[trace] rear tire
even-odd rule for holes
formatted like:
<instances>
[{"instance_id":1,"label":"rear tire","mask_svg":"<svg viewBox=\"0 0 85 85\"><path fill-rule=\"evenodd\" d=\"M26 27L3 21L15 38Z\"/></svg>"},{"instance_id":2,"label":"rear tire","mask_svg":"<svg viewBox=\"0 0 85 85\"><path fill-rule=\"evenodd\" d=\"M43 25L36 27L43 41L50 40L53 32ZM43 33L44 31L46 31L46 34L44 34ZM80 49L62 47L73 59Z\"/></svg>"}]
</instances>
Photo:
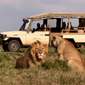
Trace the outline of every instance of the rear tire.
<instances>
[{"instance_id":1,"label":"rear tire","mask_svg":"<svg viewBox=\"0 0 85 85\"><path fill-rule=\"evenodd\" d=\"M8 45L8 47L9 51L14 52L18 52L20 49L20 45L19 41L15 40L11 40Z\"/></svg>"}]
</instances>

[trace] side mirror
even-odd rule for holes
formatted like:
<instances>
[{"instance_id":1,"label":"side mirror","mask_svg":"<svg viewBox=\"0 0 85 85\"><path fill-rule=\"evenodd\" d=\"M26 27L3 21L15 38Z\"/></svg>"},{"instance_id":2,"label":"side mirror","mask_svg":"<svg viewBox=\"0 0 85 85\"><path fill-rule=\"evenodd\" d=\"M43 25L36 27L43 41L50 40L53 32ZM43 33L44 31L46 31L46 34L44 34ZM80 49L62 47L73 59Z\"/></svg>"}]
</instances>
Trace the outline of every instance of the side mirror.
<instances>
[{"instance_id":1,"label":"side mirror","mask_svg":"<svg viewBox=\"0 0 85 85\"><path fill-rule=\"evenodd\" d=\"M23 22L26 23L28 23L28 20L24 18L23 17Z\"/></svg>"},{"instance_id":2,"label":"side mirror","mask_svg":"<svg viewBox=\"0 0 85 85\"><path fill-rule=\"evenodd\" d=\"M34 33L36 31L35 28L33 28L32 33Z\"/></svg>"}]
</instances>

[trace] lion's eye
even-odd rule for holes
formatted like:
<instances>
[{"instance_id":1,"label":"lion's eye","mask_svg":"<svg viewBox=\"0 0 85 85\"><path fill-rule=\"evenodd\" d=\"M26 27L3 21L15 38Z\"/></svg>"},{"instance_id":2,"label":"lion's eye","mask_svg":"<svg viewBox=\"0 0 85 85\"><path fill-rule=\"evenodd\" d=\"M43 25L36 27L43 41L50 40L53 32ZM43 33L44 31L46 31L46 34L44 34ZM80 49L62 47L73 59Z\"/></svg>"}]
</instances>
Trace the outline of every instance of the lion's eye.
<instances>
[{"instance_id":1,"label":"lion's eye","mask_svg":"<svg viewBox=\"0 0 85 85\"><path fill-rule=\"evenodd\" d=\"M44 49L43 47L42 49Z\"/></svg>"},{"instance_id":2,"label":"lion's eye","mask_svg":"<svg viewBox=\"0 0 85 85\"><path fill-rule=\"evenodd\" d=\"M38 50L38 48L35 49Z\"/></svg>"}]
</instances>

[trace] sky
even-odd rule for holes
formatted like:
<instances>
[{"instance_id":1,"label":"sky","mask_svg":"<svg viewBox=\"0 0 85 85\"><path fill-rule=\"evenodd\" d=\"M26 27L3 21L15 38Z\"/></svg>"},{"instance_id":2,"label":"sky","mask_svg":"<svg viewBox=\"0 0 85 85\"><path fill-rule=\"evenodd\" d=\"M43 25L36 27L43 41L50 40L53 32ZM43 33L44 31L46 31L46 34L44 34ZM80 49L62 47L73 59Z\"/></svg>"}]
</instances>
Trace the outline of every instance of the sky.
<instances>
[{"instance_id":1,"label":"sky","mask_svg":"<svg viewBox=\"0 0 85 85\"><path fill-rule=\"evenodd\" d=\"M43 13L51 12L55 12L58 13L63 12L76 13L85 12L85 0L0 0L0 32L10 31L14 31L16 30L18 31L21 26L23 22L22 21L23 18L27 18L27 17Z\"/></svg>"}]
</instances>

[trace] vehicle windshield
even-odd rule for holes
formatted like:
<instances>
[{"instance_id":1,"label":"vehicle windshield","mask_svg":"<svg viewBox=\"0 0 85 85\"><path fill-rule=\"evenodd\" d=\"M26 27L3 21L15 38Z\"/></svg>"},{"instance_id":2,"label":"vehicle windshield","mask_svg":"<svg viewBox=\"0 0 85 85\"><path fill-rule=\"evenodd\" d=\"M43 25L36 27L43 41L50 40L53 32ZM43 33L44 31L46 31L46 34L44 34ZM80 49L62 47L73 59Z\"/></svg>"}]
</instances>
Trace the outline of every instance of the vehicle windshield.
<instances>
[{"instance_id":1,"label":"vehicle windshield","mask_svg":"<svg viewBox=\"0 0 85 85\"><path fill-rule=\"evenodd\" d=\"M19 30L20 31L27 31L27 29L31 20L29 19L30 20L26 19L23 19L23 24Z\"/></svg>"}]
</instances>

